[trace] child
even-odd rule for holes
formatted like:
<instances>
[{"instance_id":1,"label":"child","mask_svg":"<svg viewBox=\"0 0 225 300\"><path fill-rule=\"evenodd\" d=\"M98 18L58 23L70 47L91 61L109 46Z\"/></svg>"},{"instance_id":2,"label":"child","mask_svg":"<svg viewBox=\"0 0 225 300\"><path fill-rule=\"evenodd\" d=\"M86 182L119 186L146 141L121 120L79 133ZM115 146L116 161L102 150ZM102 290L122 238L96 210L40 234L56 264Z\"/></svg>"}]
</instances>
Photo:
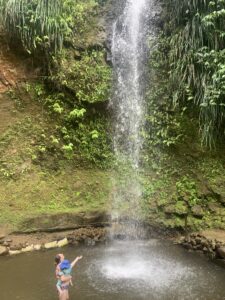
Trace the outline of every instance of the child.
<instances>
[{"instance_id":1,"label":"child","mask_svg":"<svg viewBox=\"0 0 225 300\"><path fill-rule=\"evenodd\" d=\"M70 283L72 286L72 277L71 275L72 269L79 260L82 259L82 256L79 256L71 263L67 260L64 259L58 266L58 270L57 275L58 281L56 286L60 296L61 294L62 296L63 290L64 290L68 291Z\"/></svg>"},{"instance_id":2,"label":"child","mask_svg":"<svg viewBox=\"0 0 225 300\"><path fill-rule=\"evenodd\" d=\"M59 269L58 276L58 280L56 286L59 293L61 295L63 290L68 288L70 284L73 285L72 282L72 278L71 274L72 268L70 262L67 260L63 260L59 265L60 271ZM61 277L64 276L64 281L61 280Z\"/></svg>"}]
</instances>

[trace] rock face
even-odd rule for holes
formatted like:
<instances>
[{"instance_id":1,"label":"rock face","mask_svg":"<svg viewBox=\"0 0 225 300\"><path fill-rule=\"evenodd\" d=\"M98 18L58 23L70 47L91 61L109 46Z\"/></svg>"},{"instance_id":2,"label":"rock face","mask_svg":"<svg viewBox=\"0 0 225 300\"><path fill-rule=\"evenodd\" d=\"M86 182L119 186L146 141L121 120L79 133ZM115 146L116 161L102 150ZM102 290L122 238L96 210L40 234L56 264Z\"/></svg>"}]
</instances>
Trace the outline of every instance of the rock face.
<instances>
[{"instance_id":1,"label":"rock face","mask_svg":"<svg viewBox=\"0 0 225 300\"><path fill-rule=\"evenodd\" d=\"M78 214L68 213L63 213L56 215L43 215L39 217L35 218L30 218L23 222L20 229L24 232L28 232L47 231L52 232L60 230L73 229L80 228L88 226L96 227L97 226L104 226L109 224L110 216L105 213L95 212L85 214L83 213Z\"/></svg>"}]
</instances>

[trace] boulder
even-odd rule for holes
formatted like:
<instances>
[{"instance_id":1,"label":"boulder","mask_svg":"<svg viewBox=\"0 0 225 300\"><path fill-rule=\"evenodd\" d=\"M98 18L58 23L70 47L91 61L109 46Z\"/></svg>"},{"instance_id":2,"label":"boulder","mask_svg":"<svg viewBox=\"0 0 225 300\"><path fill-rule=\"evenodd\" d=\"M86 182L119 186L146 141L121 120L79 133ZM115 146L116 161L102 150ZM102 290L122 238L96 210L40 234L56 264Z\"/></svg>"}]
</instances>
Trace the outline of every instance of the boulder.
<instances>
[{"instance_id":1,"label":"boulder","mask_svg":"<svg viewBox=\"0 0 225 300\"><path fill-rule=\"evenodd\" d=\"M191 210L193 215L193 216L201 218L204 216L204 212L202 207L200 205L197 205L193 206Z\"/></svg>"},{"instance_id":2,"label":"boulder","mask_svg":"<svg viewBox=\"0 0 225 300\"><path fill-rule=\"evenodd\" d=\"M63 247L69 244L69 242L67 238L65 238L59 241L58 240L58 244L57 242L58 247Z\"/></svg>"},{"instance_id":3,"label":"boulder","mask_svg":"<svg viewBox=\"0 0 225 300\"><path fill-rule=\"evenodd\" d=\"M19 245L10 246L10 250L14 251L21 250L22 249L22 245L21 244L17 244Z\"/></svg>"},{"instance_id":4,"label":"boulder","mask_svg":"<svg viewBox=\"0 0 225 300\"><path fill-rule=\"evenodd\" d=\"M58 247L58 242L56 241L52 241L54 242L45 243L44 246L45 249L50 249Z\"/></svg>"},{"instance_id":5,"label":"boulder","mask_svg":"<svg viewBox=\"0 0 225 300\"><path fill-rule=\"evenodd\" d=\"M164 208L164 212L167 214L175 214L179 216L184 216L188 214L188 209L186 204L182 201L178 201L176 204L172 204L168 205Z\"/></svg>"},{"instance_id":6,"label":"boulder","mask_svg":"<svg viewBox=\"0 0 225 300\"><path fill-rule=\"evenodd\" d=\"M219 257L225 259L225 247L221 247L217 248L216 252Z\"/></svg>"},{"instance_id":7,"label":"boulder","mask_svg":"<svg viewBox=\"0 0 225 300\"><path fill-rule=\"evenodd\" d=\"M11 246L9 245L11 244L5 241L2 242L4 243L0 243L4 246L7 247Z\"/></svg>"},{"instance_id":8,"label":"boulder","mask_svg":"<svg viewBox=\"0 0 225 300\"><path fill-rule=\"evenodd\" d=\"M21 251L24 252L29 252L34 251L34 245L29 245L31 246L28 246L24 248L23 247Z\"/></svg>"},{"instance_id":9,"label":"boulder","mask_svg":"<svg viewBox=\"0 0 225 300\"><path fill-rule=\"evenodd\" d=\"M39 250L41 249L41 245L39 244L35 245L34 246L34 250L38 251Z\"/></svg>"},{"instance_id":10,"label":"boulder","mask_svg":"<svg viewBox=\"0 0 225 300\"><path fill-rule=\"evenodd\" d=\"M4 246L0 246L0 256L5 255L8 253L8 249Z\"/></svg>"},{"instance_id":11,"label":"boulder","mask_svg":"<svg viewBox=\"0 0 225 300\"><path fill-rule=\"evenodd\" d=\"M7 243L12 243L12 239L8 238L5 240Z\"/></svg>"},{"instance_id":12,"label":"boulder","mask_svg":"<svg viewBox=\"0 0 225 300\"><path fill-rule=\"evenodd\" d=\"M215 185L210 187L213 193L222 205L225 206L225 193L224 184L223 182L219 183L218 181L217 185Z\"/></svg>"},{"instance_id":13,"label":"boulder","mask_svg":"<svg viewBox=\"0 0 225 300\"><path fill-rule=\"evenodd\" d=\"M188 214L188 208L186 204L187 203L185 203L182 201L178 201L175 206L175 213L180 216L184 216Z\"/></svg>"},{"instance_id":14,"label":"boulder","mask_svg":"<svg viewBox=\"0 0 225 300\"><path fill-rule=\"evenodd\" d=\"M220 206L218 204L214 203L209 203L208 206L209 210L213 213L218 214L220 210Z\"/></svg>"},{"instance_id":15,"label":"boulder","mask_svg":"<svg viewBox=\"0 0 225 300\"><path fill-rule=\"evenodd\" d=\"M167 214L175 214L175 205L169 205L164 208L164 212Z\"/></svg>"},{"instance_id":16,"label":"boulder","mask_svg":"<svg viewBox=\"0 0 225 300\"><path fill-rule=\"evenodd\" d=\"M22 253L20 250L14 250L16 251L10 250L9 249L9 254L12 255L16 255Z\"/></svg>"}]
</instances>

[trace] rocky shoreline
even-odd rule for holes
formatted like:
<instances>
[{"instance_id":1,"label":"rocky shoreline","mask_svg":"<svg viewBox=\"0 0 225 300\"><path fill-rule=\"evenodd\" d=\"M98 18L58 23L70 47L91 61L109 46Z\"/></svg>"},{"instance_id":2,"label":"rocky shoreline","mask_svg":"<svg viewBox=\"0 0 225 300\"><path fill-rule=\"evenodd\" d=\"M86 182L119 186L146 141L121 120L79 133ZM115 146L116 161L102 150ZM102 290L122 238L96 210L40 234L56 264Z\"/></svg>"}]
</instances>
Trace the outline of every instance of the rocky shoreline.
<instances>
[{"instance_id":1,"label":"rocky shoreline","mask_svg":"<svg viewBox=\"0 0 225 300\"><path fill-rule=\"evenodd\" d=\"M13 233L6 235L0 233L0 256L11 255L15 255L28 252L52 249L55 248L60 248L68 245L79 246L77 245L93 246L104 243L109 239L108 234L108 227L101 226L97 227L93 226L87 226L79 228L73 230L50 232L22 233ZM218 260L222 266L225 266L225 231L221 230L211 230L193 233L184 236L180 236L179 233L172 233L162 234L162 229L156 231L152 229L146 237L147 239L156 238L170 239L176 244L180 245L189 251L203 254L214 260ZM117 233L121 230L120 226L114 233L115 238L120 239L124 239L123 235Z\"/></svg>"},{"instance_id":2,"label":"rocky shoreline","mask_svg":"<svg viewBox=\"0 0 225 300\"><path fill-rule=\"evenodd\" d=\"M202 253L206 255L211 259L218 259L225 267L225 231L221 230L208 230L210 231L206 231L194 233L188 234L190 235L180 237L176 242L176 243L180 245L189 251L197 252L198 253Z\"/></svg>"},{"instance_id":3,"label":"rocky shoreline","mask_svg":"<svg viewBox=\"0 0 225 300\"><path fill-rule=\"evenodd\" d=\"M113 236L117 239L124 239L124 235L120 233L125 231L122 224L109 224L106 220L95 216L88 217L87 220L76 223L78 227L70 230L60 230L62 227L55 226L55 231L51 229L52 230L30 232L12 233L6 233L0 232L0 256L9 255L15 255L28 252L60 248L69 245L80 246L78 245L93 246L97 245L100 243L104 243L109 239L108 230L110 226L113 232ZM140 238L144 239L159 238L172 240L176 244L180 245L189 251L193 251L197 253L205 254L211 259L217 259L225 266L225 230L211 230L187 234L187 235L181 237L179 232L170 232L166 229L158 228L154 226L146 226L145 234Z\"/></svg>"},{"instance_id":4,"label":"rocky shoreline","mask_svg":"<svg viewBox=\"0 0 225 300\"><path fill-rule=\"evenodd\" d=\"M50 233L21 234L11 234L7 236L0 236L0 256L7 255L15 255L28 252L58 248L60 248L69 245L78 245L83 244L89 246L94 246L99 243L105 242L107 234L107 229L102 227L88 227L69 231Z\"/></svg>"}]
</instances>

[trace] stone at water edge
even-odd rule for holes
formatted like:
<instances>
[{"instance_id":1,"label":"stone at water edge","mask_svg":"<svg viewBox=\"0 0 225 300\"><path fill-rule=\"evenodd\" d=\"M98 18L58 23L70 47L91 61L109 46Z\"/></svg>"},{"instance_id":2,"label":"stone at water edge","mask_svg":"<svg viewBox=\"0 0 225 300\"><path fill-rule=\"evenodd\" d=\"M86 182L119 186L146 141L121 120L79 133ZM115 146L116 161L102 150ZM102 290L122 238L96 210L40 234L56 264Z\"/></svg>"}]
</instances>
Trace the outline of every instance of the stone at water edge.
<instances>
[{"instance_id":1,"label":"stone at water edge","mask_svg":"<svg viewBox=\"0 0 225 300\"><path fill-rule=\"evenodd\" d=\"M33 244L31 245L21 249L22 252L29 252L34 251L34 247Z\"/></svg>"},{"instance_id":2,"label":"stone at water edge","mask_svg":"<svg viewBox=\"0 0 225 300\"><path fill-rule=\"evenodd\" d=\"M35 245L34 246L34 250L38 251L39 250L41 249L41 245L39 244Z\"/></svg>"},{"instance_id":3,"label":"stone at water edge","mask_svg":"<svg viewBox=\"0 0 225 300\"><path fill-rule=\"evenodd\" d=\"M68 240L69 239L65 238L63 239L59 241L58 240L57 246L59 247L63 247L69 244Z\"/></svg>"},{"instance_id":4,"label":"stone at water edge","mask_svg":"<svg viewBox=\"0 0 225 300\"><path fill-rule=\"evenodd\" d=\"M2 255L6 255L8 253L8 249L6 247L2 246L0 246L0 257Z\"/></svg>"},{"instance_id":5,"label":"stone at water edge","mask_svg":"<svg viewBox=\"0 0 225 300\"><path fill-rule=\"evenodd\" d=\"M45 249L49 249L58 247L58 245L57 241L52 241L54 242L45 243L44 246Z\"/></svg>"},{"instance_id":6,"label":"stone at water edge","mask_svg":"<svg viewBox=\"0 0 225 300\"><path fill-rule=\"evenodd\" d=\"M225 247L220 247L219 249L218 247L216 251L219 256L220 257L224 259L225 259Z\"/></svg>"},{"instance_id":7,"label":"stone at water edge","mask_svg":"<svg viewBox=\"0 0 225 300\"><path fill-rule=\"evenodd\" d=\"M19 250L11 251L13 250L9 250L9 254L11 255L15 255L20 254L23 252Z\"/></svg>"}]
</instances>

